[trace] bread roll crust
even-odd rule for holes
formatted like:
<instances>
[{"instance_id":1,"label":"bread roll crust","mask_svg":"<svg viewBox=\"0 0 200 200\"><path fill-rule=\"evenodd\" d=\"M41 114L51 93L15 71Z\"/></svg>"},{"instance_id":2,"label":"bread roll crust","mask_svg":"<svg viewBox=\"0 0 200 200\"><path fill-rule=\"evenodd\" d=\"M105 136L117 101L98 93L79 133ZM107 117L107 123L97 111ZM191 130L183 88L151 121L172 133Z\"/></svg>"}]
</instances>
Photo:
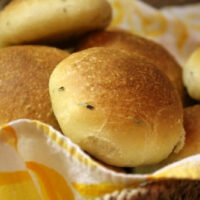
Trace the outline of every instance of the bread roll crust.
<instances>
[{"instance_id":1,"label":"bread roll crust","mask_svg":"<svg viewBox=\"0 0 200 200\"><path fill-rule=\"evenodd\" d=\"M186 62L183 69L183 80L184 84L187 89L188 92L190 96L191 97L196 100L200 101L200 47L198 47L190 56Z\"/></svg>"},{"instance_id":2,"label":"bread roll crust","mask_svg":"<svg viewBox=\"0 0 200 200\"><path fill-rule=\"evenodd\" d=\"M184 109L184 126L186 134L185 139L185 144L181 151L177 154L173 154L167 159L166 159L164 163L165 165L188 157L194 155L199 154L200 152L200 105L194 105L196 106L191 106Z\"/></svg>"},{"instance_id":3,"label":"bread roll crust","mask_svg":"<svg viewBox=\"0 0 200 200\"><path fill-rule=\"evenodd\" d=\"M48 90L48 83L50 75L56 65L62 60L68 56L67 52L54 48L42 46L28 46L18 46L8 47L0 49L0 125L10 122L10 121L22 118L35 119L42 121L51 125L55 128L59 129L59 127L52 111Z\"/></svg>"},{"instance_id":4,"label":"bread roll crust","mask_svg":"<svg viewBox=\"0 0 200 200\"><path fill-rule=\"evenodd\" d=\"M182 98L184 93L182 79L182 71L180 66L169 52L159 44L151 40L133 34L127 31L118 29L114 30L100 31L94 32L89 34L81 40L76 50L82 50L87 48L96 47L109 47L122 49L139 54L147 58L149 62L151 62L164 72L168 77L173 84L177 89Z\"/></svg>"},{"instance_id":5,"label":"bread roll crust","mask_svg":"<svg viewBox=\"0 0 200 200\"><path fill-rule=\"evenodd\" d=\"M121 50L109 48L104 48L98 47L85 50L71 55L59 64L53 72L50 78L49 86L51 99L54 112L62 129L63 133L72 139L76 143L91 154L106 163L117 166L134 166L155 163L167 157L172 151L184 135L184 131L182 125L182 106L177 92L169 80L161 71L141 57L137 55Z\"/></svg>"},{"instance_id":6,"label":"bread roll crust","mask_svg":"<svg viewBox=\"0 0 200 200\"><path fill-rule=\"evenodd\" d=\"M29 44L34 42L41 41L45 42L60 41L64 39L68 39L73 36L77 36L89 31L101 29L106 27L110 23L111 19L111 8L106 0L66 0L68 1L62 0L12 0L0 13L0 47L5 46L16 44L29 43Z\"/></svg>"}]
</instances>

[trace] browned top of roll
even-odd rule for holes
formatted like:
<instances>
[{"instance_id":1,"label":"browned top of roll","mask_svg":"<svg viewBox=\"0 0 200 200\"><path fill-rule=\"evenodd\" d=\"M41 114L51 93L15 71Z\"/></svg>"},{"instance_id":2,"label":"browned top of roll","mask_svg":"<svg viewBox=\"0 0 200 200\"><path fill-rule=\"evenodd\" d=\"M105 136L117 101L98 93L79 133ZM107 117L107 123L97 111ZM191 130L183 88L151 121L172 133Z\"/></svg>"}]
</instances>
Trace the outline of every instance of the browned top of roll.
<instances>
[{"instance_id":1,"label":"browned top of roll","mask_svg":"<svg viewBox=\"0 0 200 200\"><path fill-rule=\"evenodd\" d=\"M11 47L0 49L0 125L16 119L23 118L36 119L41 121L52 125L56 128L58 128L57 122L52 112L50 101L49 99L48 86L49 77L55 66L62 60L68 56L67 52L54 48L42 46L15 46Z\"/></svg>"},{"instance_id":2,"label":"browned top of roll","mask_svg":"<svg viewBox=\"0 0 200 200\"><path fill-rule=\"evenodd\" d=\"M151 40L146 39L138 36L126 31L120 30L111 30L107 31L102 31L94 32L89 34L81 41L77 48L77 50L82 50L87 48L101 46L118 48L130 51L141 55L145 57L164 72L172 82L179 92L182 97L183 95L182 72L181 68L179 65L170 53L164 48L159 44Z\"/></svg>"}]
</instances>

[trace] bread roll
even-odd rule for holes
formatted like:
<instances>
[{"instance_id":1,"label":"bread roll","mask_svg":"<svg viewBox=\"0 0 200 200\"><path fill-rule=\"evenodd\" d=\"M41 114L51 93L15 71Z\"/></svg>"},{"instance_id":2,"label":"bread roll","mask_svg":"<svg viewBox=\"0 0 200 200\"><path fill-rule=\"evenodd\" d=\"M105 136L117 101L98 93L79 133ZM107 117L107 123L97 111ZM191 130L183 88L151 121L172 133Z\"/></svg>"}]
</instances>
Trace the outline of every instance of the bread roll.
<instances>
[{"instance_id":1,"label":"bread roll","mask_svg":"<svg viewBox=\"0 0 200 200\"><path fill-rule=\"evenodd\" d=\"M130 51L136 53L145 57L165 73L177 89L181 97L183 97L183 93L182 72L181 68L172 56L167 50L157 43L147 39L138 36L126 31L120 30L110 30L108 31L100 31L92 33L83 38L77 48L77 50L82 50L87 48L100 46L118 48Z\"/></svg>"},{"instance_id":2,"label":"bread roll","mask_svg":"<svg viewBox=\"0 0 200 200\"><path fill-rule=\"evenodd\" d=\"M185 145L184 146L181 151L177 154L173 154L164 162L168 164L182 159L200 153L200 105L196 105L184 109L184 126L186 133Z\"/></svg>"},{"instance_id":3,"label":"bread roll","mask_svg":"<svg viewBox=\"0 0 200 200\"><path fill-rule=\"evenodd\" d=\"M197 100L200 100L200 47L194 51L188 59L185 65L184 64L183 73L183 78L184 84L186 87L188 92L191 97Z\"/></svg>"},{"instance_id":4,"label":"bread roll","mask_svg":"<svg viewBox=\"0 0 200 200\"><path fill-rule=\"evenodd\" d=\"M72 36L76 36L92 30L101 29L107 26L111 19L111 8L106 0L12 0L0 13L0 47L5 46L16 44L28 43L32 43L38 41L47 41L53 42L53 40L57 41L61 41Z\"/></svg>"},{"instance_id":5,"label":"bread roll","mask_svg":"<svg viewBox=\"0 0 200 200\"><path fill-rule=\"evenodd\" d=\"M152 64L147 62L144 58L126 51L117 49L99 47L97 48L91 48L71 55L66 59L57 65L50 78L49 87L52 106L63 133L69 137L82 148L98 159L112 165L119 166L133 166L156 163L164 159L176 148L177 151L182 148L184 133L182 122L182 107L180 99L177 92L165 74Z\"/></svg>"},{"instance_id":6,"label":"bread roll","mask_svg":"<svg viewBox=\"0 0 200 200\"><path fill-rule=\"evenodd\" d=\"M200 154L200 105L196 105L194 106L188 107L184 109L184 126L186 134L185 137L185 143L182 149L178 153L174 153L170 154L170 156L162 162L158 164L154 165L138 167L131 170L135 173L151 173L167 165L180 160L196 154Z\"/></svg>"},{"instance_id":7,"label":"bread roll","mask_svg":"<svg viewBox=\"0 0 200 200\"><path fill-rule=\"evenodd\" d=\"M48 89L48 85L49 77L55 66L62 60L68 56L67 52L54 48L42 46L14 46L0 49L0 125L18 119L22 118L35 119L49 124L58 129L59 127L52 111L49 95Z\"/></svg>"}]
</instances>

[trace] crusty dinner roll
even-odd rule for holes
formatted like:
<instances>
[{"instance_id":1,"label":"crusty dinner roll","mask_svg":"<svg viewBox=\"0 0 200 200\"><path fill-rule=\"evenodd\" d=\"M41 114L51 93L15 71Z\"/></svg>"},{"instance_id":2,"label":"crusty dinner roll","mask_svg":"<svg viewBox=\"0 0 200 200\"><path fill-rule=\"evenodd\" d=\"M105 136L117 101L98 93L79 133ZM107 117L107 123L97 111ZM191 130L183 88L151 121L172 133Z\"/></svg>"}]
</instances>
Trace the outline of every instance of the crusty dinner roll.
<instances>
[{"instance_id":1,"label":"crusty dinner roll","mask_svg":"<svg viewBox=\"0 0 200 200\"><path fill-rule=\"evenodd\" d=\"M197 100L200 100L200 47L198 47L191 55L188 59L183 68L183 80L188 92L191 97Z\"/></svg>"},{"instance_id":2,"label":"crusty dinner roll","mask_svg":"<svg viewBox=\"0 0 200 200\"><path fill-rule=\"evenodd\" d=\"M106 31L102 31L94 32L89 34L81 40L76 50L82 50L91 47L95 47L100 46L118 48L134 52L141 55L145 57L164 72L172 82L177 89L181 97L183 97L183 93L182 72L181 68L179 65L168 51L160 45L152 41L138 36L131 33L127 31L121 30L110 30Z\"/></svg>"},{"instance_id":3,"label":"crusty dinner roll","mask_svg":"<svg viewBox=\"0 0 200 200\"><path fill-rule=\"evenodd\" d=\"M184 109L184 126L186 133L186 135L185 144L181 151L177 154L173 154L164 162L170 164L168 163L174 162L193 155L198 154L200 153L200 105L196 105L194 106L188 107Z\"/></svg>"},{"instance_id":4,"label":"crusty dinner roll","mask_svg":"<svg viewBox=\"0 0 200 200\"><path fill-rule=\"evenodd\" d=\"M60 63L56 67L51 75L49 84L50 94L54 112L64 134L71 138L75 142L92 155L108 164L119 166L134 166L155 163L160 161L165 158L176 148L176 150L182 148L184 133L182 122L182 107L180 99L176 90L163 72L140 56L123 50L108 48L99 47L88 49L71 55Z\"/></svg>"},{"instance_id":5,"label":"crusty dinner roll","mask_svg":"<svg viewBox=\"0 0 200 200\"><path fill-rule=\"evenodd\" d=\"M0 125L16 119L23 118L36 119L49 124L53 126L58 129L59 127L55 118L52 111L49 95L48 89L48 85L49 77L55 66L62 60L68 56L67 52L54 48L42 46L30 46L18 46L8 47L0 49Z\"/></svg>"},{"instance_id":6,"label":"crusty dinner roll","mask_svg":"<svg viewBox=\"0 0 200 200\"><path fill-rule=\"evenodd\" d=\"M91 30L101 29L107 26L111 20L111 8L106 0L12 0L0 13L0 47L9 45L26 43L30 43L38 41L44 41L61 40L87 32Z\"/></svg>"},{"instance_id":7,"label":"crusty dinner roll","mask_svg":"<svg viewBox=\"0 0 200 200\"><path fill-rule=\"evenodd\" d=\"M185 143L182 149L177 153L173 153L166 159L160 163L155 165L145 166L134 168L133 171L135 173L150 173L159 169L167 165L180 160L196 154L200 154L200 105L196 105L194 106L188 107L184 109L184 126L186 134L185 137Z\"/></svg>"}]
</instances>

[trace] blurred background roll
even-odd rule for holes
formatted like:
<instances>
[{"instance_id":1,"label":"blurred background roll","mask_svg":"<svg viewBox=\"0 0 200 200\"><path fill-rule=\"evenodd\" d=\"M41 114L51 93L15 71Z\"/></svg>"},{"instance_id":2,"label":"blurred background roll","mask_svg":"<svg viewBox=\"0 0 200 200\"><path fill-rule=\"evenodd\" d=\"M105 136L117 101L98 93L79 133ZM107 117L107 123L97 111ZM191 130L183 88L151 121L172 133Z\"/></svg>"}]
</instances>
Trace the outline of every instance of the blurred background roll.
<instances>
[{"instance_id":1,"label":"blurred background roll","mask_svg":"<svg viewBox=\"0 0 200 200\"><path fill-rule=\"evenodd\" d=\"M105 0L69 0L65 1L59 0L14 0L9 2L0 13L0 47L19 44L40 42L47 43L63 43L64 40L69 41L70 39L78 36L89 31L102 29L109 25L112 16L111 7L109 3Z\"/></svg>"},{"instance_id":2,"label":"blurred background roll","mask_svg":"<svg viewBox=\"0 0 200 200\"><path fill-rule=\"evenodd\" d=\"M48 90L48 83L50 75L56 65L62 60L68 56L68 53L64 51L55 48L43 46L14 46L0 49L0 126L11 121L22 118L35 119L47 123L51 125L55 128L59 129L59 127L52 111Z\"/></svg>"}]
</instances>

